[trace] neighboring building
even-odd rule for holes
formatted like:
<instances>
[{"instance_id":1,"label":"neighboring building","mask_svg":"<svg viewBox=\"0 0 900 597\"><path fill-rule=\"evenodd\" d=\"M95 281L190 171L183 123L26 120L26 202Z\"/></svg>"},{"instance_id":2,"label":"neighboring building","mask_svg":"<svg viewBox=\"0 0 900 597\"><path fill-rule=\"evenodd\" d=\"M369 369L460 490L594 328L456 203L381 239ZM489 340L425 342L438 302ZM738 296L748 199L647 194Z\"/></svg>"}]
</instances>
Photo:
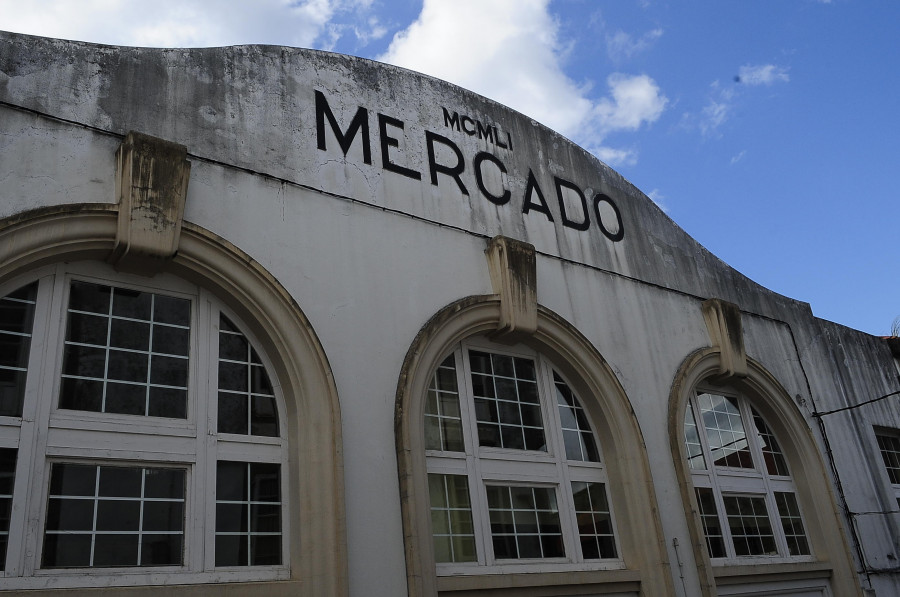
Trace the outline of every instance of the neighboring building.
<instances>
[{"instance_id":1,"label":"neighboring building","mask_svg":"<svg viewBox=\"0 0 900 597\"><path fill-rule=\"evenodd\" d=\"M529 596L900 595L900 369L891 342L815 318L808 305L763 289L710 254L625 179L577 146L519 113L439 80L375 62L316 51L264 46L188 50L119 48L1 33L0 38L0 517L0 589L81 595L146 593L148 585L175 595Z\"/></svg>"}]
</instances>

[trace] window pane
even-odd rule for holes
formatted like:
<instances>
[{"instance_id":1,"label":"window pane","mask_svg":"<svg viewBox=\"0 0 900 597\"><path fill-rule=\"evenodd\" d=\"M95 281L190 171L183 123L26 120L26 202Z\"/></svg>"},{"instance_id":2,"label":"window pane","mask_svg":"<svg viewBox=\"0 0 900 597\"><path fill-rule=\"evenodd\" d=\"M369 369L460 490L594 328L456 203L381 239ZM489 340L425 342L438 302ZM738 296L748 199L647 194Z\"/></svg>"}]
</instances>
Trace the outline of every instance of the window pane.
<instances>
[{"instance_id":1,"label":"window pane","mask_svg":"<svg viewBox=\"0 0 900 597\"><path fill-rule=\"evenodd\" d=\"M486 489L488 498L494 556L498 559L523 559L565 557L565 552L559 525L559 516L554 489L545 487L526 487L494 486L488 485Z\"/></svg>"},{"instance_id":2,"label":"window pane","mask_svg":"<svg viewBox=\"0 0 900 597\"><path fill-rule=\"evenodd\" d=\"M145 292L75 281L71 284L67 317L67 327L60 400L60 408L124 414L187 418L187 402L190 301ZM180 328L170 325L176 321L180 322ZM158 321L161 315L166 321Z\"/></svg>"},{"instance_id":3,"label":"window pane","mask_svg":"<svg viewBox=\"0 0 900 597\"><path fill-rule=\"evenodd\" d=\"M0 299L0 416L21 416L28 357L30 351L37 283L35 282L16 291ZM5 548L5 542L1 547Z\"/></svg>"},{"instance_id":4,"label":"window pane","mask_svg":"<svg viewBox=\"0 0 900 597\"><path fill-rule=\"evenodd\" d=\"M706 488L696 488L696 496L708 551L710 558L720 558L726 556L725 545L722 528L718 515L717 509L712 489Z\"/></svg>"},{"instance_id":5,"label":"window pane","mask_svg":"<svg viewBox=\"0 0 900 597\"><path fill-rule=\"evenodd\" d=\"M692 402L688 402L686 409L684 423L685 445L690 469L701 470L706 470L706 464L701 445L698 429L695 420Z\"/></svg>"},{"instance_id":6,"label":"window pane","mask_svg":"<svg viewBox=\"0 0 900 597\"><path fill-rule=\"evenodd\" d=\"M810 555L810 551L798 505L794 494L786 492L775 492L775 497L783 530L789 550L790 555Z\"/></svg>"},{"instance_id":7,"label":"window pane","mask_svg":"<svg viewBox=\"0 0 900 597\"><path fill-rule=\"evenodd\" d=\"M273 437L279 437L279 427L276 401L269 376L249 342L224 315L220 315L219 336L218 393L218 432Z\"/></svg>"},{"instance_id":8,"label":"window pane","mask_svg":"<svg viewBox=\"0 0 900 597\"><path fill-rule=\"evenodd\" d=\"M5 566L9 530L12 499L17 453L17 449L7 448L0 448L0 572Z\"/></svg>"},{"instance_id":9,"label":"window pane","mask_svg":"<svg viewBox=\"0 0 900 597\"><path fill-rule=\"evenodd\" d=\"M745 431L745 427L735 399L729 397L707 393L702 393L697 396L700 414L714 464L720 467L743 468L754 468Z\"/></svg>"},{"instance_id":10,"label":"window pane","mask_svg":"<svg viewBox=\"0 0 900 597\"><path fill-rule=\"evenodd\" d=\"M474 533L467 478L461 475L428 474L431 510L432 528L436 562L471 562L476 560Z\"/></svg>"},{"instance_id":11,"label":"window pane","mask_svg":"<svg viewBox=\"0 0 900 597\"><path fill-rule=\"evenodd\" d=\"M217 467L216 518L216 536L215 558L216 566L281 565L282 506L280 496L280 465L271 463L253 463L226 461L219 461Z\"/></svg>"},{"instance_id":12,"label":"window pane","mask_svg":"<svg viewBox=\"0 0 900 597\"><path fill-rule=\"evenodd\" d=\"M426 449L443 451L460 452L464 451L462 426L457 385L455 356L451 354L440 365L433 376L426 397L425 429L426 433Z\"/></svg>"},{"instance_id":13,"label":"window pane","mask_svg":"<svg viewBox=\"0 0 900 597\"><path fill-rule=\"evenodd\" d=\"M480 446L527 450L546 450L542 421L539 411L530 410L526 416L528 423L524 423L520 407L538 403L537 385L534 379L534 366L532 360L470 350L469 355L478 427L479 442Z\"/></svg>"},{"instance_id":14,"label":"window pane","mask_svg":"<svg viewBox=\"0 0 900 597\"><path fill-rule=\"evenodd\" d=\"M575 510L583 558L590 559L615 558L617 555L611 517L604 483L572 482L572 488L575 505Z\"/></svg>"},{"instance_id":15,"label":"window pane","mask_svg":"<svg viewBox=\"0 0 900 597\"><path fill-rule=\"evenodd\" d=\"M772 526L768 514L764 497L723 495L723 501L736 556L777 555L777 551Z\"/></svg>"},{"instance_id":16,"label":"window pane","mask_svg":"<svg viewBox=\"0 0 900 597\"><path fill-rule=\"evenodd\" d=\"M787 476L790 474L782 451L774 435L768 426L759 414L753 409L751 409L757 434L767 471L770 475L783 476Z\"/></svg>"},{"instance_id":17,"label":"window pane","mask_svg":"<svg viewBox=\"0 0 900 597\"><path fill-rule=\"evenodd\" d=\"M103 567L180 565L185 523L185 469L111 466L53 463L51 467L50 492L45 528L42 566L46 568L63 567ZM147 536L147 531L157 531L153 537ZM142 552L146 547L151 553Z\"/></svg>"},{"instance_id":18,"label":"window pane","mask_svg":"<svg viewBox=\"0 0 900 597\"><path fill-rule=\"evenodd\" d=\"M561 423L567 459L581 461L599 462L599 454L583 408L577 398L562 378L554 371L554 383L556 390L558 407Z\"/></svg>"}]
</instances>

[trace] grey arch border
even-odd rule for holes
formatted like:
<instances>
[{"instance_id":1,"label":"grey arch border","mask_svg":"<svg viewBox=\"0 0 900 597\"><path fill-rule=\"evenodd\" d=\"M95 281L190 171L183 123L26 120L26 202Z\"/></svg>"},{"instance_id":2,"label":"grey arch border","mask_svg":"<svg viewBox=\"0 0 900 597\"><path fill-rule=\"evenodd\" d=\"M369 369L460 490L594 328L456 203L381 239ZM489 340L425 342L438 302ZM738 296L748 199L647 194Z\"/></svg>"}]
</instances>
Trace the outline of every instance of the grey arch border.
<instances>
[{"instance_id":1,"label":"grey arch border","mask_svg":"<svg viewBox=\"0 0 900 597\"><path fill-rule=\"evenodd\" d=\"M434 597L441 591L465 590L467 595L476 595L478 589L509 589L530 587L529 595L543 594L538 587L547 588L580 585L587 591L593 586L597 590L639 591L641 595L666 596L675 594L645 446L638 423L624 390L612 370L590 341L573 326L551 310L538 305L538 324L535 333L521 341L549 357L573 385L597 425L605 461L617 463L609 468L609 487L621 534L620 539L626 570L583 571L561 573L485 575L437 578L431 538L424 441L424 398L431 373L454 345L465 338L496 331L500 320L500 300L495 294L463 298L441 309L421 329L409 348L400 373L396 397L395 431L409 597Z\"/></svg>"},{"instance_id":2,"label":"grey arch border","mask_svg":"<svg viewBox=\"0 0 900 597\"><path fill-rule=\"evenodd\" d=\"M790 395L773 374L755 360L747 358L749 374L746 378L728 380L727 385L744 392L775 434L788 461L806 523L806 529L816 561L776 564L713 566L707 552L691 475L686 465L687 459L683 438L683 424L688 397L698 384L715 378L721 372L722 356L717 348L704 348L691 353L681 364L675 376L670 392L668 414L668 430L672 455L690 533L693 556L697 565L702 597L717 597L717 586L745 582L821 578L829 578L833 595L862 597L862 590L854 568L852 554L823 459L811 430Z\"/></svg>"},{"instance_id":3,"label":"grey arch border","mask_svg":"<svg viewBox=\"0 0 900 597\"><path fill-rule=\"evenodd\" d=\"M258 263L228 241L196 225L184 221L177 253L163 271L189 279L213 292L248 323L270 357L285 398L289 439L290 491L293 496L290 513L290 580L259 583L230 583L217 586L216 594L274 596L285 595L344 597L348 594L340 403L330 365L319 340L303 312L284 287ZM113 249L117 227L118 206L107 204L81 204L33 210L0 221L0 280L6 280L48 263L79 260L105 260ZM198 595L210 592L210 585L168 585L166 591L178 595ZM146 591L148 587L124 587L104 590L127 595ZM66 592L73 595L93 593L75 589ZM45 592L33 591L36 596Z\"/></svg>"}]
</instances>

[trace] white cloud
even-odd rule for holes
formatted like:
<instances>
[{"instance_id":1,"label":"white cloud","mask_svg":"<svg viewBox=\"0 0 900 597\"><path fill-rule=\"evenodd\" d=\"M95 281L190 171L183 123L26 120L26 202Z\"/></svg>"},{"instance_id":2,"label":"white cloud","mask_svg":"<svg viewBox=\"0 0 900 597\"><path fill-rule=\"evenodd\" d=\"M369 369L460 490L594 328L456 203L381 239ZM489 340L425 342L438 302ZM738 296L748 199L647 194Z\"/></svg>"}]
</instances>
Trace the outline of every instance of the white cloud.
<instances>
[{"instance_id":1,"label":"white cloud","mask_svg":"<svg viewBox=\"0 0 900 597\"><path fill-rule=\"evenodd\" d=\"M790 81L787 69L771 64L765 65L747 65L740 67L738 78L739 82L750 86L765 85L769 86L777 82L786 82Z\"/></svg>"},{"instance_id":2,"label":"white cloud","mask_svg":"<svg viewBox=\"0 0 900 597\"><path fill-rule=\"evenodd\" d=\"M733 165L741 161L746 154L746 150L742 150L740 153L732 157L729 164Z\"/></svg>"},{"instance_id":3,"label":"white cloud","mask_svg":"<svg viewBox=\"0 0 900 597\"><path fill-rule=\"evenodd\" d=\"M667 205L662 202L666 197L657 189L652 189L647 195L662 211L668 214L669 213L669 209Z\"/></svg>"},{"instance_id":4,"label":"white cloud","mask_svg":"<svg viewBox=\"0 0 900 597\"><path fill-rule=\"evenodd\" d=\"M655 41L661 37L663 33L662 29L658 28L648 32L636 39L632 35L620 30L606 37L607 50L610 57L614 62L620 63L648 50L652 46Z\"/></svg>"},{"instance_id":5,"label":"white cloud","mask_svg":"<svg viewBox=\"0 0 900 597\"><path fill-rule=\"evenodd\" d=\"M645 75L631 76L615 73L607 79L610 95L597 100L589 96L590 85L577 83L564 74L563 65L566 53L572 50L572 43L558 39L558 23L548 12L549 0L425 0L422 11L417 20L395 36L381 60L442 78L487 96L524 113L593 150L596 155L616 156L620 159L634 159L630 151L602 148L603 139L613 131L632 131L659 118L667 102L657 84ZM491 23L483 32L475 28L471 14L479 14L478 23Z\"/></svg>"},{"instance_id":6,"label":"white cloud","mask_svg":"<svg viewBox=\"0 0 900 597\"><path fill-rule=\"evenodd\" d=\"M239 0L155 0L152 5L121 0L45 0L26 2L19 0L0 0L0 12L3 16L2 29L32 34L110 44L164 47L198 47L261 43L308 47L313 46L338 13L345 14L363 10L371 5L372 0L256 0L252 3Z\"/></svg>"},{"instance_id":7,"label":"white cloud","mask_svg":"<svg viewBox=\"0 0 900 597\"><path fill-rule=\"evenodd\" d=\"M600 146L587 146L585 148L605 163L611 167L632 166L637 163L637 152L632 149L623 149Z\"/></svg>"}]
</instances>

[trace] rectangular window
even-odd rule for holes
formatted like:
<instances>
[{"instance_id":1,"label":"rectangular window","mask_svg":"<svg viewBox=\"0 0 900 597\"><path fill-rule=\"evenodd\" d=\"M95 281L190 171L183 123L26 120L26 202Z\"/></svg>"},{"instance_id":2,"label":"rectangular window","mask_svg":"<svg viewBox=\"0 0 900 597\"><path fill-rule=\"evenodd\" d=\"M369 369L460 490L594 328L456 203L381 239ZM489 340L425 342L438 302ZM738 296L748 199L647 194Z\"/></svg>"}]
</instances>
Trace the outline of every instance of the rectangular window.
<instances>
[{"instance_id":1,"label":"rectangular window","mask_svg":"<svg viewBox=\"0 0 900 597\"><path fill-rule=\"evenodd\" d=\"M604 483L572 482L572 488L576 515L583 558L587 560L593 559L616 558L617 554L611 516Z\"/></svg>"},{"instance_id":2,"label":"rectangular window","mask_svg":"<svg viewBox=\"0 0 900 597\"><path fill-rule=\"evenodd\" d=\"M227 461L219 461L217 465L216 494L215 566L237 566L280 565L282 561L282 521L280 465L271 463L254 463Z\"/></svg>"},{"instance_id":3,"label":"rectangular window","mask_svg":"<svg viewBox=\"0 0 900 597\"><path fill-rule=\"evenodd\" d=\"M747 496L723 495L725 511L735 550L736 556L777 555L775 539L770 519L768 514L764 496Z\"/></svg>"},{"instance_id":4,"label":"rectangular window","mask_svg":"<svg viewBox=\"0 0 900 597\"><path fill-rule=\"evenodd\" d=\"M496 559L520 559L565 557L555 490L551 488L543 487L489 486L487 488L488 506L494 555Z\"/></svg>"},{"instance_id":5,"label":"rectangular window","mask_svg":"<svg viewBox=\"0 0 900 597\"><path fill-rule=\"evenodd\" d=\"M49 495L45 528L42 564L44 568L74 567L164 566L181 564L184 543L186 470L182 469L53 463L51 467Z\"/></svg>"},{"instance_id":6,"label":"rectangular window","mask_svg":"<svg viewBox=\"0 0 900 597\"><path fill-rule=\"evenodd\" d=\"M712 488L696 488L696 495L708 551L710 558L720 558L726 556L725 543Z\"/></svg>"},{"instance_id":7,"label":"rectangular window","mask_svg":"<svg viewBox=\"0 0 900 597\"><path fill-rule=\"evenodd\" d=\"M775 497L782 526L790 554L795 556L804 555L810 555L810 551L798 505L794 494L787 492L775 492Z\"/></svg>"},{"instance_id":8,"label":"rectangular window","mask_svg":"<svg viewBox=\"0 0 900 597\"><path fill-rule=\"evenodd\" d=\"M458 452L463 452L464 448L456 372L455 357L451 354L437 369L434 374L426 396L425 427L426 449L431 450Z\"/></svg>"},{"instance_id":9,"label":"rectangular window","mask_svg":"<svg viewBox=\"0 0 900 597\"><path fill-rule=\"evenodd\" d=\"M76 281L72 282L67 315L67 327L64 351L60 408L88 411L179 418L187 418L188 359L190 342L190 301L157 294Z\"/></svg>"},{"instance_id":10,"label":"rectangular window","mask_svg":"<svg viewBox=\"0 0 900 597\"><path fill-rule=\"evenodd\" d=\"M900 484L900 437L894 435L878 434L876 437L883 461L891 483L895 485Z\"/></svg>"},{"instance_id":11,"label":"rectangular window","mask_svg":"<svg viewBox=\"0 0 900 597\"><path fill-rule=\"evenodd\" d=\"M475 540L467 478L461 475L428 474L435 562L476 562L476 553Z\"/></svg>"},{"instance_id":12,"label":"rectangular window","mask_svg":"<svg viewBox=\"0 0 900 597\"><path fill-rule=\"evenodd\" d=\"M538 395L534 360L470 350L469 355L479 442L480 446L513 449L546 451L540 403Z\"/></svg>"},{"instance_id":13,"label":"rectangular window","mask_svg":"<svg viewBox=\"0 0 900 597\"><path fill-rule=\"evenodd\" d=\"M6 558L11 513L12 495L13 489L17 454L17 450L12 448L0 448L0 571L4 570Z\"/></svg>"},{"instance_id":14,"label":"rectangular window","mask_svg":"<svg viewBox=\"0 0 900 597\"><path fill-rule=\"evenodd\" d=\"M20 417L22 413L23 400L33 324L37 283L32 283L0 299L0 416Z\"/></svg>"}]
</instances>

